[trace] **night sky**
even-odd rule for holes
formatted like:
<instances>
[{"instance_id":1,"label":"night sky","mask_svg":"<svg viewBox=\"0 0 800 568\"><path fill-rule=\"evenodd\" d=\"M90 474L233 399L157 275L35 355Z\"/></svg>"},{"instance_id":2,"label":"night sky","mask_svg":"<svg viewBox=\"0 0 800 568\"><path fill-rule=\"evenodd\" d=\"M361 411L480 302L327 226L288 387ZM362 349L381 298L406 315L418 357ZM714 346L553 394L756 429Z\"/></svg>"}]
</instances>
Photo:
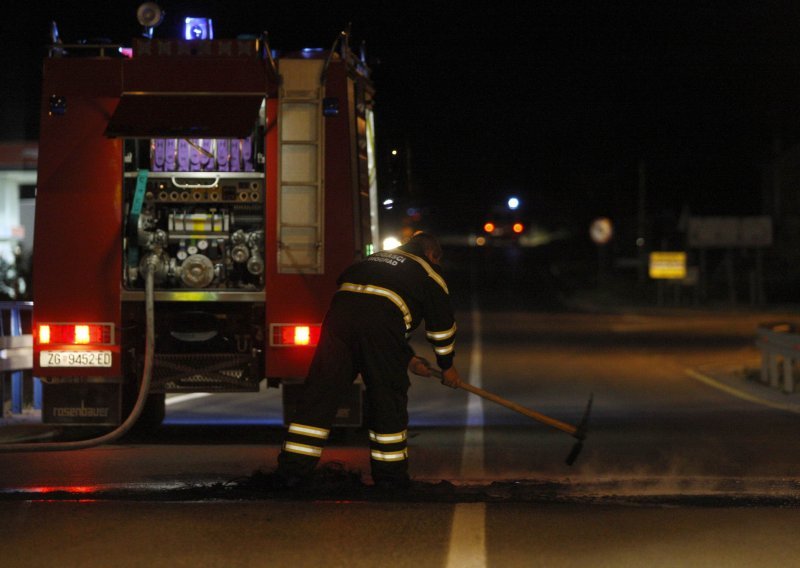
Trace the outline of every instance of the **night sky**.
<instances>
[{"instance_id":1,"label":"night sky","mask_svg":"<svg viewBox=\"0 0 800 568\"><path fill-rule=\"evenodd\" d=\"M209 1L179 2L163 0L166 18L155 35L176 36L183 15L212 16L217 38L268 31L272 48L329 47L339 31L352 24L351 45L365 43L377 90L377 131L382 156L397 147L411 177L402 185L437 225L468 229L498 199L513 192L523 197L532 220L545 225L584 224L597 215L610 215L624 225L635 217L640 167L644 165L648 214L654 224L673 225L683 209L696 214L761 214L763 173L777 146L789 147L800 139L800 2L649 2L495 1L468 7L456 2L265 2ZM126 44L141 31L134 15L140 1L30 2L5 2L2 102L2 138L36 138L39 73L51 19L57 22L64 41L103 37ZM383 186L388 187L388 167L381 171Z\"/></svg>"}]
</instances>

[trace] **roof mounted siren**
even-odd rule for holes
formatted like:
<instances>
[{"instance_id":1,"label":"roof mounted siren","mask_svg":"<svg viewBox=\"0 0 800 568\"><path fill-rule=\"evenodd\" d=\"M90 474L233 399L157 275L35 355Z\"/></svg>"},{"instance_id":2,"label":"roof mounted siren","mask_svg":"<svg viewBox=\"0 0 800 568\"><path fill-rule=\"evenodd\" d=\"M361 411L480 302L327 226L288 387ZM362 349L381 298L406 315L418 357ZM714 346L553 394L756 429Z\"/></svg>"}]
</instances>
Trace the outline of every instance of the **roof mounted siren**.
<instances>
[{"instance_id":1,"label":"roof mounted siren","mask_svg":"<svg viewBox=\"0 0 800 568\"><path fill-rule=\"evenodd\" d=\"M154 2L145 2L138 7L137 14L137 18L140 24L144 27L143 36L149 39L153 38L153 30L162 22L164 14L161 8Z\"/></svg>"}]
</instances>

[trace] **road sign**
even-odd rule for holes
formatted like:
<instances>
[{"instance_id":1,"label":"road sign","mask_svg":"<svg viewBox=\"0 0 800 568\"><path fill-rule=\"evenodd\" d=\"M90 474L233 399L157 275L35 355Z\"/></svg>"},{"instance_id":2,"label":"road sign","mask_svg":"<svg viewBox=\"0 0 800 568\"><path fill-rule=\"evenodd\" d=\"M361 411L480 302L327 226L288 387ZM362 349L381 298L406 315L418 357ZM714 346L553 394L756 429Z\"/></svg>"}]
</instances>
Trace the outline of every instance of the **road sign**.
<instances>
[{"instance_id":1,"label":"road sign","mask_svg":"<svg viewBox=\"0 0 800 568\"><path fill-rule=\"evenodd\" d=\"M650 252L649 276L654 279L683 279L687 276L686 257L686 253L681 251L673 251L669 252Z\"/></svg>"},{"instance_id":2,"label":"road sign","mask_svg":"<svg viewBox=\"0 0 800 568\"><path fill-rule=\"evenodd\" d=\"M727 217L710 217L693 217L689 219L688 228L688 243L691 248L731 248L735 247L756 248L768 247L772 245L772 218L767 216Z\"/></svg>"},{"instance_id":3,"label":"road sign","mask_svg":"<svg viewBox=\"0 0 800 568\"><path fill-rule=\"evenodd\" d=\"M772 218L769 216L754 216L750 217L742 217L740 220L740 234L739 239L741 246L750 247L770 247L772 244L772 236L773 232L772 223Z\"/></svg>"},{"instance_id":4,"label":"road sign","mask_svg":"<svg viewBox=\"0 0 800 568\"><path fill-rule=\"evenodd\" d=\"M590 235L593 241L597 244L605 244L610 241L613 234L613 227L611 221L607 218L603 217L594 220L590 227Z\"/></svg>"}]
</instances>

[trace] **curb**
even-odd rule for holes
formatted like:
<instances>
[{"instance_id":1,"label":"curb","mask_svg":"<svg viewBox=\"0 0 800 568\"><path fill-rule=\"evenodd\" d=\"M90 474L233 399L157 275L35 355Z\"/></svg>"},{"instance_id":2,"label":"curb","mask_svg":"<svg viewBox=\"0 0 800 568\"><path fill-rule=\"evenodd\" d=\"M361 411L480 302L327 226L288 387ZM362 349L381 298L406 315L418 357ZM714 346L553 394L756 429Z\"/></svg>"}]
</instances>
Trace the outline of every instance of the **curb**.
<instances>
[{"instance_id":1,"label":"curb","mask_svg":"<svg viewBox=\"0 0 800 568\"><path fill-rule=\"evenodd\" d=\"M755 375L760 377L760 360L749 360L738 364L714 365L704 365L697 367L684 369L685 373L692 378L707 385L737 398L759 405L783 411L800 414L800 393L785 393L781 390L773 388L757 379L749 378Z\"/></svg>"}]
</instances>

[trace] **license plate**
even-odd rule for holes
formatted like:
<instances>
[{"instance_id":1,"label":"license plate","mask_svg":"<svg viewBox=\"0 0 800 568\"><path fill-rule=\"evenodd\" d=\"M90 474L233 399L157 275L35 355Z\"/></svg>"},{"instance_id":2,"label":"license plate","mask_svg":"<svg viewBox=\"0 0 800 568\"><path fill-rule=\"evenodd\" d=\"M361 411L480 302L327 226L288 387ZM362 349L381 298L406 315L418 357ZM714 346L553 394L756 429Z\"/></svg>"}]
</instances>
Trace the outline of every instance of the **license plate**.
<instances>
[{"instance_id":1,"label":"license plate","mask_svg":"<svg viewBox=\"0 0 800 568\"><path fill-rule=\"evenodd\" d=\"M40 367L112 367L112 361L111 351L42 351L40 354Z\"/></svg>"}]
</instances>

